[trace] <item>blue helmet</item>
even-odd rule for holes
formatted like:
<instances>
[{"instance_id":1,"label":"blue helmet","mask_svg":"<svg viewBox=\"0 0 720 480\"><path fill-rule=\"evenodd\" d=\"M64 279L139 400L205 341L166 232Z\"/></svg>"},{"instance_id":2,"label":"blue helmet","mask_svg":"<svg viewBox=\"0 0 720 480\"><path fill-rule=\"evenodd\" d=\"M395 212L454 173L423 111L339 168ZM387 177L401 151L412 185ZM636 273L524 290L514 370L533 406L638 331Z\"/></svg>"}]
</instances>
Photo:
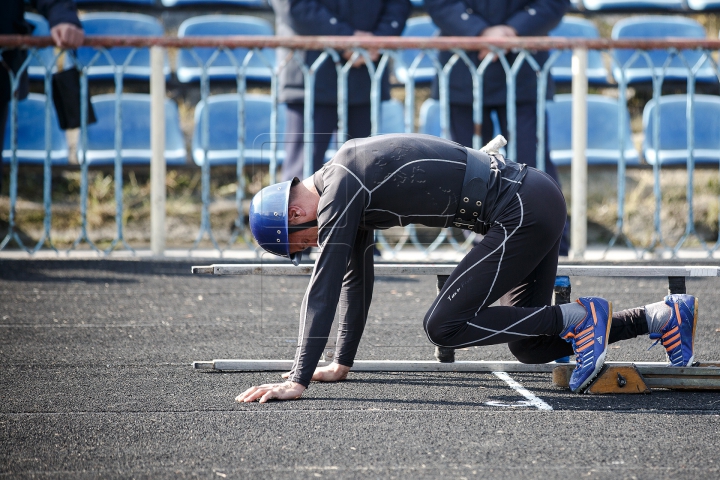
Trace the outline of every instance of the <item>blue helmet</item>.
<instances>
[{"instance_id":1,"label":"blue helmet","mask_svg":"<svg viewBox=\"0 0 720 480\"><path fill-rule=\"evenodd\" d=\"M251 231L258 244L266 251L276 255L288 258L297 266L301 260L302 252L290 253L288 221L289 198L291 186L298 180L292 180L265 187L255 195L250 205L249 220Z\"/></svg>"}]
</instances>

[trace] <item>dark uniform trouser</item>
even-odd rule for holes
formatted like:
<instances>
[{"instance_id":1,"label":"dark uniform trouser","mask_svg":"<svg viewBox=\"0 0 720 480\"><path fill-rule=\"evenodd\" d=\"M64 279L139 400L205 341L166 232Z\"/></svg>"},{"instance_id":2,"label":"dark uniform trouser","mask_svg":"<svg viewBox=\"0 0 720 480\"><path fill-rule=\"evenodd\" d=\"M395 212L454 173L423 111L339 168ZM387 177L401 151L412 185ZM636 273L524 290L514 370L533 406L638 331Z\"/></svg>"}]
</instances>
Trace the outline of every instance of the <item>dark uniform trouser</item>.
<instances>
[{"instance_id":1,"label":"dark uniform trouser","mask_svg":"<svg viewBox=\"0 0 720 480\"><path fill-rule=\"evenodd\" d=\"M558 336L563 327L561 307L551 305L554 282L557 270L558 252L565 221L565 201L555 182L546 174L530 168L517 194L481 241L463 259L449 277L440 293L425 316L424 327L430 341L437 345L452 348L508 343L511 351L520 361L527 363L545 363L573 353L571 345ZM647 333L644 309L634 309L617 313L613 317L609 343ZM488 307L499 299L501 306Z\"/></svg>"},{"instance_id":2,"label":"dark uniform trouser","mask_svg":"<svg viewBox=\"0 0 720 480\"><path fill-rule=\"evenodd\" d=\"M294 177L303 178L304 152L303 134L304 130L304 104L288 104L286 118L286 132L284 137L286 154L282 171L282 181L292 180ZM317 171L323 166L325 154L338 123L337 105L321 105L315 104L313 117L314 129L313 173ZM348 106L347 138L338 139L338 147L348 140L354 138L361 138L371 136L370 105Z\"/></svg>"},{"instance_id":3,"label":"dark uniform trouser","mask_svg":"<svg viewBox=\"0 0 720 480\"><path fill-rule=\"evenodd\" d=\"M516 103L517 149L517 158L511 160L520 162L532 167L536 167L537 144L536 139L537 124L536 103ZM456 105L452 104L450 112L450 133L453 140L467 147L472 147L472 138L474 129L472 105ZM483 109L482 129L481 133L483 146L493 139L494 132L491 117L491 112L496 111L500 125L502 134L509 139L507 128L507 115L506 106L488 106ZM550 159L548 142L545 141L545 171L560 185L558 174L555 166ZM564 256L568 255L569 247L569 229L566 223L561 242L559 253ZM547 140L547 120L545 136Z\"/></svg>"}]
</instances>

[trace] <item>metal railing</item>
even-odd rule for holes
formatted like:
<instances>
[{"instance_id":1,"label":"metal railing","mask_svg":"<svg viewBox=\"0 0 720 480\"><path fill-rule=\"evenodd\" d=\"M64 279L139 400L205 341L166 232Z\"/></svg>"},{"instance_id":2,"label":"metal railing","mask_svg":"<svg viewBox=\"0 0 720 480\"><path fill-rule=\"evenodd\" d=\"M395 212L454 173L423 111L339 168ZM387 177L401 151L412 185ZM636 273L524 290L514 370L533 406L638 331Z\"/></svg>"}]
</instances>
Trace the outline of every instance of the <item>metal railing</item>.
<instances>
[{"instance_id":1,"label":"metal railing","mask_svg":"<svg viewBox=\"0 0 720 480\"><path fill-rule=\"evenodd\" d=\"M242 239L247 247L254 248L244 222L243 202L245 198L244 169L246 165L246 115L247 69L252 58L259 58L271 73L269 93L271 103L268 162L270 184L275 182L279 161L278 74L292 62L299 64L305 80L304 176L312 174L313 102L315 73L323 62L333 62L338 75L338 139L347 137L347 76L354 61L361 57L367 65L371 81L371 122L373 135L380 133L380 82L391 63L406 69L404 123L404 132L415 132L416 83L413 77L423 58L429 58L439 79L440 137L449 137L450 114L449 93L449 71L465 65L473 81L473 148L481 148L480 128L482 123L484 73L492 61L499 61L506 74L507 98L508 158L515 158L516 144L515 79L520 66L527 63L537 74L537 167L544 170L546 91L551 70L563 50L573 50L572 195L572 252L580 258L586 249L587 207L587 79L586 70L588 49L607 53L617 74L618 112L617 207L615 228L607 249L621 241L638 255L664 248L675 256L691 236L696 238L710 256L720 247L720 240L710 247L695 231L693 202L695 85L698 71L709 68L719 80L720 74L713 52L720 48L719 40L692 40L686 39L646 40L571 39L543 37L485 41L479 38L455 37L430 38L380 37L359 39L355 37L252 37L92 37L85 40L85 46L96 48L96 55L81 68L81 125L78 145L81 179L79 212L80 233L70 250L84 242L100 253L88 234L87 210L88 192L88 73L101 57L114 66L115 102L114 172L116 211L116 234L105 254L120 246L133 250L124 239L123 224L122 94L124 76L137 49L151 47L151 144L152 251L160 256L165 249L165 124L164 120L165 86L165 50L209 47L217 49L205 62L191 51L201 71L200 88L201 103L207 107L210 96L210 68L221 55L229 60L235 72L237 103L237 213L228 249ZM655 211L652 242L644 246L633 245L626 229L626 199L625 116L628 100L627 70L642 60L652 64L648 51L663 49L670 54L663 65L652 69L652 101L659 105L663 83L673 58L680 59L686 72L687 94L686 118L687 126L687 221L684 235L675 246L665 244L660 221L662 194L660 186L660 107L652 111L654 156L653 170ZM17 233L16 216L18 176L17 99L14 94L9 107L10 140L9 231L0 244L0 251L13 242L32 254L46 245L57 252L51 237L51 106L48 101L45 112L44 201L44 232L35 246L25 246ZM210 226L210 181L209 108L203 108L200 123L202 208L200 225L192 250L207 236L213 247L222 252ZM419 241L415 226L408 226L393 246L379 231L377 241L387 252L397 252L410 243L427 255L446 243L459 252L470 248L473 236L460 243L445 229L430 244ZM18 89L20 74L28 70L32 60L40 60L40 48L53 45L47 37L0 36L0 51L13 48L27 49L30 55L17 74L10 74L13 93ZM261 53L261 49L281 47L291 52L280 64L272 65ZM107 49L118 46L133 47L123 64L116 64ZM44 88L48 99L52 96L51 77L59 52L51 65L45 65ZM467 54L487 47L491 52L476 67ZM531 53L538 50L553 50L545 65L538 65ZM302 51L318 50L322 53L312 65L304 65ZM400 52L409 48L420 51L411 64L405 65ZM635 51L622 65L612 53L621 48ZM446 65L440 64L435 54L441 49L453 53ZM692 64L685 59L686 51L700 52L700 57ZM233 56L233 48L249 49L242 60ZM381 53L378 63L370 61L373 50ZM345 62L341 54L352 50L352 57ZM513 60L507 56L508 50L516 54Z\"/></svg>"}]
</instances>

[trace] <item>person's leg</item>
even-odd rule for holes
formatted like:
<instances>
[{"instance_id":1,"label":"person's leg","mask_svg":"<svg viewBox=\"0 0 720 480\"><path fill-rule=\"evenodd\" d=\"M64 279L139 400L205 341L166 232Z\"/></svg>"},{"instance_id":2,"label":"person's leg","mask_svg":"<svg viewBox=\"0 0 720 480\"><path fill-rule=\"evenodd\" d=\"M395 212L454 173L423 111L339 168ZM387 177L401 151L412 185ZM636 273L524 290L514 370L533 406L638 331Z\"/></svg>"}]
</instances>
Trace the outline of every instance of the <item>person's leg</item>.
<instances>
[{"instance_id":1,"label":"person's leg","mask_svg":"<svg viewBox=\"0 0 720 480\"><path fill-rule=\"evenodd\" d=\"M303 178L304 156L304 104L288 104L286 113L285 154L282 171L282 181L292 180L294 177ZM313 172L319 170L324 162L324 157L332 134L337 124L337 107L330 105L315 105L313 118L314 128L313 141L314 145L313 152Z\"/></svg>"},{"instance_id":2,"label":"person's leg","mask_svg":"<svg viewBox=\"0 0 720 480\"><path fill-rule=\"evenodd\" d=\"M549 306L553 282L543 282L537 293L532 293L538 304L530 307L503 306L488 308L490 304L534 275L544 278L549 267L545 262L557 262L557 244L562 231L565 214L565 202L557 186L546 175L530 169L517 195L480 243L471 250L450 276L425 317L424 327L431 342L440 346L457 348L462 346L498 344L540 335L558 335L563 329L561 308ZM539 265L543 271L534 274ZM544 305L540 305L540 299L545 299Z\"/></svg>"},{"instance_id":3,"label":"person's leg","mask_svg":"<svg viewBox=\"0 0 720 480\"><path fill-rule=\"evenodd\" d=\"M356 105L348 107L347 139L342 139L338 138L338 147L342 145L345 141L355 138L362 138L369 137L371 133L371 113L370 105Z\"/></svg>"},{"instance_id":4,"label":"person's leg","mask_svg":"<svg viewBox=\"0 0 720 480\"><path fill-rule=\"evenodd\" d=\"M460 105L450 104L450 138L454 141L464 146L472 148L472 140L474 128L473 115L473 108L469 105Z\"/></svg>"},{"instance_id":5,"label":"person's leg","mask_svg":"<svg viewBox=\"0 0 720 480\"><path fill-rule=\"evenodd\" d=\"M516 341L508 344L512 354L522 363L537 364L550 362L562 357L573 355L572 345L558 336L539 336ZM608 343L612 344L619 341L629 339L648 334L648 328L644 308L635 308L613 313Z\"/></svg>"}]
</instances>

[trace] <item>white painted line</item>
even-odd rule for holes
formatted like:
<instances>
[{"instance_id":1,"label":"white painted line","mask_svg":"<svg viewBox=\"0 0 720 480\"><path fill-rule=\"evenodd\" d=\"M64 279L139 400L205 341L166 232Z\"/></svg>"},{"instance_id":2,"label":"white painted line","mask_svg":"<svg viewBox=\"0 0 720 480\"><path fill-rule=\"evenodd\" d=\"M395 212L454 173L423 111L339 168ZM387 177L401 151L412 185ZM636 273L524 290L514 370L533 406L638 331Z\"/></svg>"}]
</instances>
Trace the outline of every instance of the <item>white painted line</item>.
<instances>
[{"instance_id":1,"label":"white painted line","mask_svg":"<svg viewBox=\"0 0 720 480\"><path fill-rule=\"evenodd\" d=\"M527 399L530 405L535 407L540 410L553 410L551 406L533 394L513 379L505 372L493 372L494 375L504 381L513 389Z\"/></svg>"}]
</instances>

